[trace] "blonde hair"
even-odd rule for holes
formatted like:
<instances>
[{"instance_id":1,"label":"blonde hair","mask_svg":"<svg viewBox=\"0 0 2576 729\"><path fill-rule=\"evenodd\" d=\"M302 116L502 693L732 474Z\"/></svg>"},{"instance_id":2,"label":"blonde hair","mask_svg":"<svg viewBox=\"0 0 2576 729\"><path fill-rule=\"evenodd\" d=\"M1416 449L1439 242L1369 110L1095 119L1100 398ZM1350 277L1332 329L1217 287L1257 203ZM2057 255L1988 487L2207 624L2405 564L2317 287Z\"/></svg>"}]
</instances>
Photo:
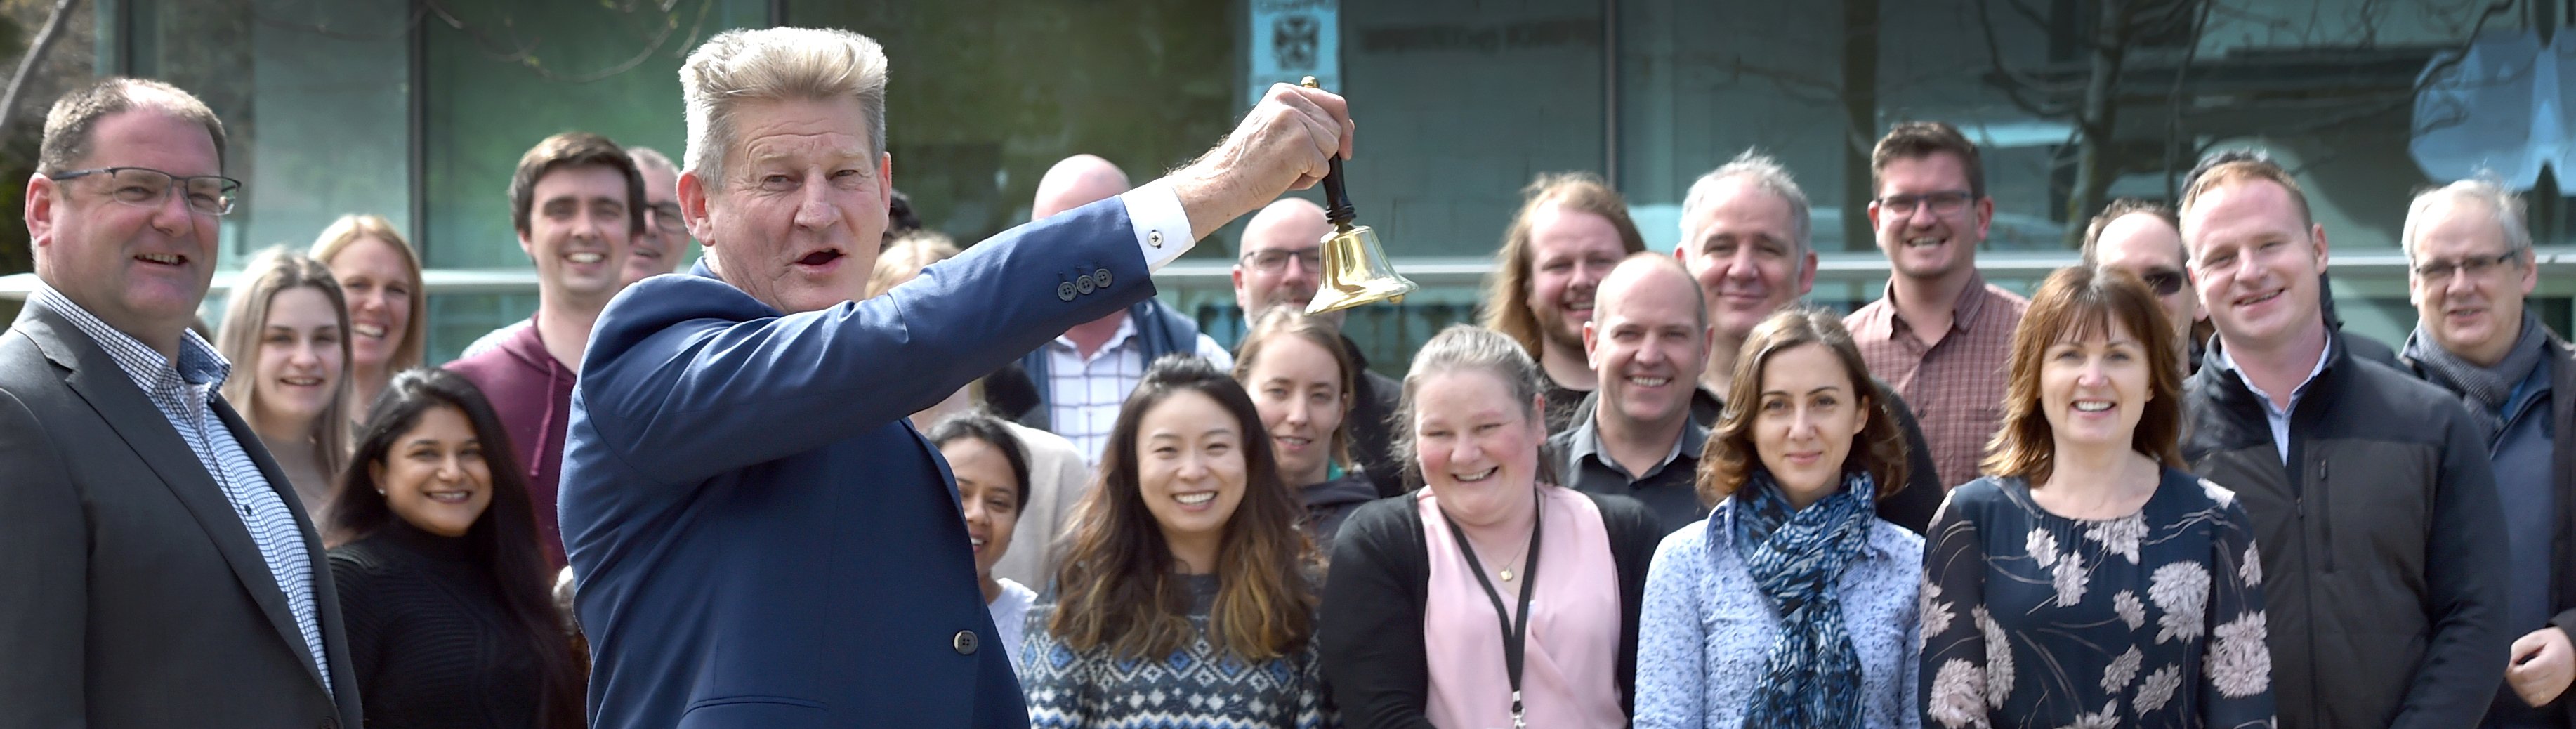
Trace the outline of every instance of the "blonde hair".
<instances>
[{"instance_id":1,"label":"blonde hair","mask_svg":"<svg viewBox=\"0 0 2576 729\"><path fill-rule=\"evenodd\" d=\"M871 272L866 291L866 298L872 298L916 277L930 265L956 256L961 252L948 236L935 231L917 230L908 233L889 244L879 255Z\"/></svg>"},{"instance_id":2,"label":"blonde hair","mask_svg":"<svg viewBox=\"0 0 2576 729\"><path fill-rule=\"evenodd\" d=\"M347 214L334 221L321 232L309 250L309 258L326 266L359 240L374 239L387 244L403 259L409 277L408 300L410 314L401 337L384 368L388 374L422 366L425 347L426 292L422 279L422 266L418 254L388 219L374 214ZM335 278L334 298L345 298L339 291Z\"/></svg>"},{"instance_id":3,"label":"blonde hair","mask_svg":"<svg viewBox=\"0 0 2576 729\"><path fill-rule=\"evenodd\" d=\"M220 388L223 397L237 406L246 420L256 421L260 414L255 384L263 378L256 366L261 339L275 295L295 288L311 288L322 292L333 308L341 334L337 343L344 366L328 403L309 428L320 473L338 475L348 458L348 401L351 397L349 317L343 292L326 265L279 245L259 252L246 266L227 303L216 343L219 352L226 360L251 370L230 375Z\"/></svg>"},{"instance_id":4,"label":"blonde hair","mask_svg":"<svg viewBox=\"0 0 2576 729\"><path fill-rule=\"evenodd\" d=\"M760 29L738 29L720 33L692 52L679 72L685 108L687 140L683 164L711 190L723 190L728 157L737 150L733 118L737 105L746 101L853 99L859 103L873 154L885 153L884 99L888 64L883 48L871 38L844 30L781 27Z\"/></svg>"}]
</instances>

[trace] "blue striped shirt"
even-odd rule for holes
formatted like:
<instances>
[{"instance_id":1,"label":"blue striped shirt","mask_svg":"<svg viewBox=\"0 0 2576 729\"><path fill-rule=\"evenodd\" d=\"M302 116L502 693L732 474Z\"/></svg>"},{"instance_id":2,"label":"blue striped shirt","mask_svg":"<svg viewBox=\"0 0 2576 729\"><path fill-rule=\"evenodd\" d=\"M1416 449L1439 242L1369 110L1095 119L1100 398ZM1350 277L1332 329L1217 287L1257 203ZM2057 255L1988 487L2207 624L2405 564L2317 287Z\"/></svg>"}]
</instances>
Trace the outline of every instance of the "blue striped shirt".
<instances>
[{"instance_id":1,"label":"blue striped shirt","mask_svg":"<svg viewBox=\"0 0 2576 729\"><path fill-rule=\"evenodd\" d=\"M193 332L185 332L176 362L101 320L55 290L40 284L28 303L60 313L102 347L161 412L222 489L225 497L244 525L285 598L327 693L331 685L315 603L313 565L295 516L211 406L231 367L209 343Z\"/></svg>"}]
</instances>

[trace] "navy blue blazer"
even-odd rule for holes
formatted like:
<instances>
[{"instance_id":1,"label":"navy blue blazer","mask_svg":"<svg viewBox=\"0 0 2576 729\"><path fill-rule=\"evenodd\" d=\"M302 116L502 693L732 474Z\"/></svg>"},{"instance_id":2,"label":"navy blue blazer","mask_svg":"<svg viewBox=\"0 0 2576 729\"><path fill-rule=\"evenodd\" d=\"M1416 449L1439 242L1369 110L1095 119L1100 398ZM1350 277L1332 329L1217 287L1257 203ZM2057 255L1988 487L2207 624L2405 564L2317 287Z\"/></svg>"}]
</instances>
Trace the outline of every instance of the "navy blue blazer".
<instances>
[{"instance_id":1,"label":"navy blue blazer","mask_svg":"<svg viewBox=\"0 0 2576 729\"><path fill-rule=\"evenodd\" d=\"M953 478L945 462L904 418L1065 331L1153 295L1124 202L1113 198L1005 232L878 298L785 315L698 267L690 276L658 276L626 288L597 320L572 402L558 512L577 581L577 611L594 651L589 697L594 727L1027 727L1023 697L980 594Z\"/></svg>"}]
</instances>

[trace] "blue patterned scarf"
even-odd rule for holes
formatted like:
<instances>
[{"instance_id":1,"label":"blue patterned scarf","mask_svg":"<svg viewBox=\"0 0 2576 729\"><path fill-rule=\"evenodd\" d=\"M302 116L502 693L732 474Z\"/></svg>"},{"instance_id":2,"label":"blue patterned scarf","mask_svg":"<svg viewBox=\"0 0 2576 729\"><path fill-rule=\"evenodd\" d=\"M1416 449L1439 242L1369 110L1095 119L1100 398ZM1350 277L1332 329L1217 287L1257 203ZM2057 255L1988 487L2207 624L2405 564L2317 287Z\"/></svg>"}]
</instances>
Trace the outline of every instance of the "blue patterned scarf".
<instances>
[{"instance_id":1,"label":"blue patterned scarf","mask_svg":"<svg viewBox=\"0 0 2576 729\"><path fill-rule=\"evenodd\" d=\"M1866 473L1847 475L1841 491L1798 510L1789 504L1767 471L1757 469L1734 497L1734 543L1754 581L1778 608L1782 623L1745 716L1747 727L1861 727L1861 674L1858 655L1844 624L1836 580L1864 548L1874 516L1871 498L1876 491Z\"/></svg>"}]
</instances>

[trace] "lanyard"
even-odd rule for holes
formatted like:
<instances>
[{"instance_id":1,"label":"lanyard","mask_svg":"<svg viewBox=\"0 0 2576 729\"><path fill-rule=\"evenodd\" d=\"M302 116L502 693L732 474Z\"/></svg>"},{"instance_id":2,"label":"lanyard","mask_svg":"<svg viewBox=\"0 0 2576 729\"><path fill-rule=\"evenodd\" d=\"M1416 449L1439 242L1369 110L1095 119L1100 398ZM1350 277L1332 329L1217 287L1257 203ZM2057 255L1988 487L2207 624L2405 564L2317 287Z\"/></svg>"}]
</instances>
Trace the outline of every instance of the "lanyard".
<instances>
[{"instance_id":1,"label":"lanyard","mask_svg":"<svg viewBox=\"0 0 2576 729\"><path fill-rule=\"evenodd\" d=\"M1518 600L1519 611L1507 614L1503 600L1480 564L1471 545L1456 522L1442 510L1442 516L1471 569L1496 611L1501 628L1512 702L1511 713L1515 729L1526 729L1521 686L1525 642L1540 546L1542 505L1534 492L1533 524L1526 553Z\"/></svg>"}]
</instances>

